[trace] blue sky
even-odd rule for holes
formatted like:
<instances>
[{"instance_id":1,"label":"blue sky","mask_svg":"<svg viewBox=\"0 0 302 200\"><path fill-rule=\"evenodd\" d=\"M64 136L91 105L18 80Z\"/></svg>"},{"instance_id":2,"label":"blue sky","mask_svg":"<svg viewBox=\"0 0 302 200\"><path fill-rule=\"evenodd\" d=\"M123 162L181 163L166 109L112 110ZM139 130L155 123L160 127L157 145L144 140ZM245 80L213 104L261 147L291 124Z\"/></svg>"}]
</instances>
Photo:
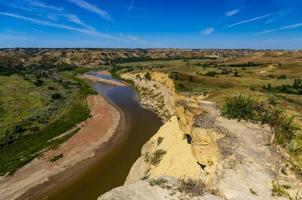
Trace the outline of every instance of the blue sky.
<instances>
[{"instance_id":1,"label":"blue sky","mask_svg":"<svg viewBox=\"0 0 302 200\"><path fill-rule=\"evenodd\" d=\"M0 0L0 48L13 47L86 47L153 48L221 48L292 49L302 49L302 0L296 0L59 0Z\"/></svg>"}]
</instances>

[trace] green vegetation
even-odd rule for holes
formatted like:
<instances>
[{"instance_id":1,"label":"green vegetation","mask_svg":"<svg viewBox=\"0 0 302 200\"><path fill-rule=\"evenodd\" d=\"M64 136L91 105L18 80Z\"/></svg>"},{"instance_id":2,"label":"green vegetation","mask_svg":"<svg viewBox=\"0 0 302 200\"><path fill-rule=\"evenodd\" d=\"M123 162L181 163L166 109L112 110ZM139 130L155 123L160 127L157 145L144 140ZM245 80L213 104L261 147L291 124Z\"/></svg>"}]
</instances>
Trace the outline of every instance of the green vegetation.
<instances>
[{"instance_id":1,"label":"green vegetation","mask_svg":"<svg viewBox=\"0 0 302 200\"><path fill-rule=\"evenodd\" d=\"M276 135L275 140L281 145L285 147L293 140L300 129L293 124L294 117L288 117L283 108L279 106L277 101L273 96L266 101L260 102L253 100L249 97L245 97L241 95L232 98L228 98L225 103L221 110L222 115L230 119L247 120L247 121L258 122L269 125Z\"/></svg>"},{"instance_id":2,"label":"green vegetation","mask_svg":"<svg viewBox=\"0 0 302 200\"><path fill-rule=\"evenodd\" d=\"M144 77L145 79L150 81L151 80L151 76L150 72L147 72Z\"/></svg>"},{"instance_id":3,"label":"green vegetation","mask_svg":"<svg viewBox=\"0 0 302 200\"><path fill-rule=\"evenodd\" d=\"M157 146L158 146L163 142L164 138L162 137L158 137L157 140Z\"/></svg>"},{"instance_id":4,"label":"green vegetation","mask_svg":"<svg viewBox=\"0 0 302 200\"><path fill-rule=\"evenodd\" d=\"M294 81L292 85L286 85L284 84L280 86L272 87L271 83L264 86L263 87L264 90L274 93L282 93L289 94L302 95L302 80L300 79L294 79Z\"/></svg>"},{"instance_id":5,"label":"green vegetation","mask_svg":"<svg viewBox=\"0 0 302 200\"><path fill-rule=\"evenodd\" d=\"M254 121L257 120L255 115L257 111L255 110L257 105L255 101L254 101L249 97L245 97L241 95L230 98L228 98L221 110L222 115L230 119L246 120L250 120Z\"/></svg>"},{"instance_id":6,"label":"green vegetation","mask_svg":"<svg viewBox=\"0 0 302 200\"><path fill-rule=\"evenodd\" d=\"M157 150L154 152L153 153L151 156L147 153L146 155L145 153L145 162L149 162L153 165L155 165L159 164L159 163L164 155L166 154L166 151L160 149L158 150Z\"/></svg>"},{"instance_id":7,"label":"green vegetation","mask_svg":"<svg viewBox=\"0 0 302 200\"><path fill-rule=\"evenodd\" d=\"M163 178L158 178L160 179L151 179L149 180L149 184L152 186L158 186L162 188L165 188L165 184L167 183L167 180Z\"/></svg>"},{"instance_id":8,"label":"green vegetation","mask_svg":"<svg viewBox=\"0 0 302 200\"><path fill-rule=\"evenodd\" d=\"M200 196L204 194L206 190L205 184L200 180L194 180L190 179L186 180L181 179L180 181L179 179L179 184L178 191L182 193L188 194L194 196Z\"/></svg>"},{"instance_id":9,"label":"green vegetation","mask_svg":"<svg viewBox=\"0 0 302 200\"><path fill-rule=\"evenodd\" d=\"M212 77L216 77L219 73L215 71L209 71L204 75L207 76Z\"/></svg>"},{"instance_id":10,"label":"green vegetation","mask_svg":"<svg viewBox=\"0 0 302 200\"><path fill-rule=\"evenodd\" d=\"M292 199L291 198L289 194L286 190L284 186L280 185L279 184L276 180L273 180L272 183L272 196L276 197L280 196L278 197L284 197L288 198Z\"/></svg>"},{"instance_id":11,"label":"green vegetation","mask_svg":"<svg viewBox=\"0 0 302 200\"><path fill-rule=\"evenodd\" d=\"M0 108L1 112L0 117L0 174L12 173L39 155L44 151L60 144L70 138L74 133L61 137L57 137L70 129L80 122L88 118L90 113L86 100L87 95L96 94L85 82L76 78L78 72L84 72L88 69L76 68L73 66L62 65L57 66L44 64L35 64L27 66L17 65L8 66L1 64L1 74L6 76L0 76L0 93L2 97L0 101Z\"/></svg>"}]
</instances>

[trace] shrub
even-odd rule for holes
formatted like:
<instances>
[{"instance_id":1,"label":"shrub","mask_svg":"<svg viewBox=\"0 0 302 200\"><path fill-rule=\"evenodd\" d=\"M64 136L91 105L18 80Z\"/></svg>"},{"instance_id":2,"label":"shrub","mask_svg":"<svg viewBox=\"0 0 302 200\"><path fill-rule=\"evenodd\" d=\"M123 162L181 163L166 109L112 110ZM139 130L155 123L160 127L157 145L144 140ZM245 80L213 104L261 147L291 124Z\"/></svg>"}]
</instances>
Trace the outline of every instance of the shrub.
<instances>
[{"instance_id":1,"label":"shrub","mask_svg":"<svg viewBox=\"0 0 302 200\"><path fill-rule=\"evenodd\" d=\"M144 77L146 80L150 81L151 79L151 74L148 72L147 72Z\"/></svg>"},{"instance_id":2,"label":"shrub","mask_svg":"<svg viewBox=\"0 0 302 200\"><path fill-rule=\"evenodd\" d=\"M244 120L255 122L259 122L262 124L268 124L273 131L272 142L276 142L284 147L287 147L295 137L297 133L300 129L293 124L294 118L293 116L288 117L283 107L279 107L278 102L274 97L269 97L267 101L263 102L259 102L252 100L248 97L244 97L240 95L232 98L227 99L224 105L221 110L222 115L229 119L233 119Z\"/></svg>"},{"instance_id":3,"label":"shrub","mask_svg":"<svg viewBox=\"0 0 302 200\"><path fill-rule=\"evenodd\" d=\"M169 74L169 78L173 79L174 80L180 80L180 76L178 72L172 72Z\"/></svg>"},{"instance_id":4,"label":"shrub","mask_svg":"<svg viewBox=\"0 0 302 200\"><path fill-rule=\"evenodd\" d=\"M166 154L166 151L160 149L158 150L157 150L153 153L151 159L150 157L150 162L152 165L156 165L159 164L159 163L164 155Z\"/></svg>"},{"instance_id":5,"label":"shrub","mask_svg":"<svg viewBox=\"0 0 302 200\"><path fill-rule=\"evenodd\" d=\"M200 180L195 180L190 179L186 180L180 180L179 183L178 191L182 193L189 194L193 196L199 196L204 194L206 190L205 189L205 184Z\"/></svg>"},{"instance_id":6,"label":"shrub","mask_svg":"<svg viewBox=\"0 0 302 200\"><path fill-rule=\"evenodd\" d=\"M234 77L239 77L239 72L235 70L233 74Z\"/></svg>"},{"instance_id":7,"label":"shrub","mask_svg":"<svg viewBox=\"0 0 302 200\"><path fill-rule=\"evenodd\" d=\"M49 85L48 90L54 90L56 89L52 86L50 86Z\"/></svg>"},{"instance_id":8,"label":"shrub","mask_svg":"<svg viewBox=\"0 0 302 200\"><path fill-rule=\"evenodd\" d=\"M214 71L210 71L204 74L205 76L214 77L218 75L218 72Z\"/></svg>"},{"instance_id":9,"label":"shrub","mask_svg":"<svg viewBox=\"0 0 302 200\"><path fill-rule=\"evenodd\" d=\"M276 197L277 196L286 197L286 198L290 197L289 194L283 186L278 184L279 183L275 180L273 180L272 183L272 196Z\"/></svg>"},{"instance_id":10,"label":"shrub","mask_svg":"<svg viewBox=\"0 0 302 200\"><path fill-rule=\"evenodd\" d=\"M44 83L44 81L39 79L37 79L34 84L38 87L42 86Z\"/></svg>"},{"instance_id":11,"label":"shrub","mask_svg":"<svg viewBox=\"0 0 302 200\"><path fill-rule=\"evenodd\" d=\"M302 95L302 80L300 79L295 79L292 85L284 85L273 87L272 88L271 84L267 84L266 86L263 86L263 89L269 92L279 93L292 94L298 95Z\"/></svg>"},{"instance_id":12,"label":"shrub","mask_svg":"<svg viewBox=\"0 0 302 200\"><path fill-rule=\"evenodd\" d=\"M281 75L276 78L278 79L287 79L287 76L285 75Z\"/></svg>"},{"instance_id":13,"label":"shrub","mask_svg":"<svg viewBox=\"0 0 302 200\"><path fill-rule=\"evenodd\" d=\"M157 146L159 146L162 142L164 139L163 137L158 137L157 140Z\"/></svg>"},{"instance_id":14,"label":"shrub","mask_svg":"<svg viewBox=\"0 0 302 200\"><path fill-rule=\"evenodd\" d=\"M156 186L156 185L162 188L165 188L165 184L167 183L167 180L163 178L158 178L160 179L150 179L149 182L150 186Z\"/></svg>"},{"instance_id":15,"label":"shrub","mask_svg":"<svg viewBox=\"0 0 302 200\"><path fill-rule=\"evenodd\" d=\"M52 94L51 96L53 100L57 100L62 98L61 94L57 93Z\"/></svg>"},{"instance_id":16,"label":"shrub","mask_svg":"<svg viewBox=\"0 0 302 200\"><path fill-rule=\"evenodd\" d=\"M230 98L228 98L224 104L221 110L221 114L225 117L229 119L238 119L239 121L242 120L250 120L254 121L255 113L256 102L254 101L249 97L245 97L241 95Z\"/></svg>"}]
</instances>

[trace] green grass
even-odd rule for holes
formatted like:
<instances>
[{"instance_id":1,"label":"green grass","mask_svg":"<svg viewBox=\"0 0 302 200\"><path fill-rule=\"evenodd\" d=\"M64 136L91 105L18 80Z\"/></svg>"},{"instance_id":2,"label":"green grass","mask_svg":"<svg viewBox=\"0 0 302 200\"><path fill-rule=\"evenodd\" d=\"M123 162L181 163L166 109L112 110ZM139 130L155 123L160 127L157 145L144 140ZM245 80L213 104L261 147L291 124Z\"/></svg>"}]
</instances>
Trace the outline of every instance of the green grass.
<instances>
[{"instance_id":1,"label":"green grass","mask_svg":"<svg viewBox=\"0 0 302 200\"><path fill-rule=\"evenodd\" d=\"M0 81L1 109L0 124L0 139L4 136L6 130L11 127L16 123L21 122L23 119L28 118L34 114L37 110L41 110L41 107L46 106L44 102L44 96L46 95L44 91L39 88L36 89L34 85L18 76L1 76Z\"/></svg>"},{"instance_id":2,"label":"green grass","mask_svg":"<svg viewBox=\"0 0 302 200\"><path fill-rule=\"evenodd\" d=\"M11 88L18 88L20 81L23 85L20 90L12 89L8 95L8 98L13 98L12 102L18 101L18 98L27 99L19 104L20 113L20 121L29 121L28 116L34 122L28 123L27 132L13 141L13 142L0 147L0 174L12 173L22 166L29 162L47 149L54 147L62 143L71 137L72 134L57 139L53 139L72 128L78 123L83 121L89 117L90 113L86 100L87 95L95 93L85 82L74 77L78 74L75 70L71 72L65 72L61 74L64 79L63 83L67 81L70 83L67 86L62 83L56 83L52 80L45 80L46 84L40 88L24 82L21 77L15 76L6 77L12 85ZM13 117L18 114L18 110L14 109L0 116L0 119L6 122L5 126L19 122ZM50 92L46 89L49 85L53 85L59 93L63 96L64 100L54 101L50 98L52 91ZM35 98L31 97L31 93L27 91L24 87L31 88L27 90L33 91ZM36 131L31 131L31 126L37 126L40 128ZM33 112L40 116L38 119L32 117ZM0 83L0 87L2 90L6 87L4 83ZM39 119L47 119L46 123L39 122ZM30 110L32 112L26 112L26 110ZM11 108L9 106L3 109ZM10 133L15 135L17 133ZM3 80L1 76L0 80Z\"/></svg>"}]
</instances>

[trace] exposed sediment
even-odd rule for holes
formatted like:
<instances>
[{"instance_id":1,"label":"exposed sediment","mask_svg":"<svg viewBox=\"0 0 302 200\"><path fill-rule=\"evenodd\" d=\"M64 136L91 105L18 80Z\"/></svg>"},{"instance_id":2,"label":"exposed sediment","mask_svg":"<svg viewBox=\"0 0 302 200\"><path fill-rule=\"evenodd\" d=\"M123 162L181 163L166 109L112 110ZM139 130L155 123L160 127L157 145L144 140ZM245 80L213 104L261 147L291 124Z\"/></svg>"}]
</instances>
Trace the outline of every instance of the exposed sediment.
<instances>
[{"instance_id":1,"label":"exposed sediment","mask_svg":"<svg viewBox=\"0 0 302 200\"><path fill-rule=\"evenodd\" d=\"M83 74L85 75L81 75L80 78L94 82L98 83L96 82L98 82L107 84L115 86L125 86L127 85L123 83L115 80L111 80L98 77L94 76L95 75Z\"/></svg>"},{"instance_id":2,"label":"exposed sediment","mask_svg":"<svg viewBox=\"0 0 302 200\"><path fill-rule=\"evenodd\" d=\"M91 118L90 118L78 125L79 131L74 135L65 143L54 149L45 152L42 155L20 169L12 175L8 175L0 178L0 200L11 200L15 199L30 189L48 181L50 177L60 173L86 159L93 157L98 149L107 142L112 139L120 121L120 112L115 108L103 97L99 95L87 97L88 104L91 111Z\"/></svg>"}]
</instances>

